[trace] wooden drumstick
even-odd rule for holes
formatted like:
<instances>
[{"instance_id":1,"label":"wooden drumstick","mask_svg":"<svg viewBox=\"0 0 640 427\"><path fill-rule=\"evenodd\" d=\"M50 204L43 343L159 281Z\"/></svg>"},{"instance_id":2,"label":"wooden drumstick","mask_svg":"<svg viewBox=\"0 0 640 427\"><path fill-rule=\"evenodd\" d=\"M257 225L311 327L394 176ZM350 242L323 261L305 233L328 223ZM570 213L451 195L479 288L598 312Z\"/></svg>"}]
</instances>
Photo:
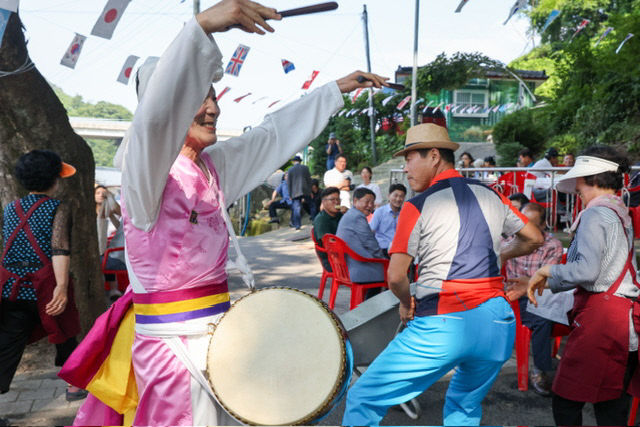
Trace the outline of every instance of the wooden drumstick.
<instances>
[{"instance_id":1,"label":"wooden drumstick","mask_svg":"<svg viewBox=\"0 0 640 427\"><path fill-rule=\"evenodd\" d=\"M338 9L338 2L326 2L313 5L277 12L279 14L283 17L297 16L301 15L308 14L323 12Z\"/></svg>"},{"instance_id":2,"label":"wooden drumstick","mask_svg":"<svg viewBox=\"0 0 640 427\"><path fill-rule=\"evenodd\" d=\"M396 90L404 90L405 86L401 84L392 83L388 82L384 82L383 85ZM370 81L370 79L365 78L365 77L361 75L357 77L357 82L362 83L366 81Z\"/></svg>"},{"instance_id":3,"label":"wooden drumstick","mask_svg":"<svg viewBox=\"0 0 640 427\"><path fill-rule=\"evenodd\" d=\"M276 13L280 14L282 18L322 12L334 10L338 8L338 2L326 2L313 5L276 12ZM226 29L241 28L241 25L235 24Z\"/></svg>"}]
</instances>

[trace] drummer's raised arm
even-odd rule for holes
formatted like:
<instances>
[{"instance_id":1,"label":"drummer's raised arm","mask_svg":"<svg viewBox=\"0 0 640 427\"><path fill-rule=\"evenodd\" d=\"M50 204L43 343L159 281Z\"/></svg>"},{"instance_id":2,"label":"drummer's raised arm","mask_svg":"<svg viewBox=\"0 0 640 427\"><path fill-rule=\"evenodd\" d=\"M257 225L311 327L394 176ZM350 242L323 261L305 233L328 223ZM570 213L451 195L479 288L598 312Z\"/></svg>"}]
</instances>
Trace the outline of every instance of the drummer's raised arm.
<instances>
[{"instance_id":1,"label":"drummer's raised arm","mask_svg":"<svg viewBox=\"0 0 640 427\"><path fill-rule=\"evenodd\" d=\"M186 132L209 89L211 82L222 78L222 55L215 42L209 34L224 31L234 25L247 32L265 34L260 25L268 31L273 31L264 19L280 19L274 10L247 0L224 0L199 14L184 27L159 60L148 81L139 86L145 92L139 94L140 102L122 149L124 153L123 178L123 191L127 212L133 224L142 230L150 230L155 223L169 171L183 145Z\"/></svg>"},{"instance_id":2,"label":"drummer's raised arm","mask_svg":"<svg viewBox=\"0 0 640 427\"><path fill-rule=\"evenodd\" d=\"M269 19L281 20L281 18L276 9L270 8L249 0L222 0L222 1L195 16L200 25L207 34L226 31L232 27L237 28L249 33L265 34L264 30L271 32L275 30L265 21Z\"/></svg>"},{"instance_id":3,"label":"drummer's raised arm","mask_svg":"<svg viewBox=\"0 0 640 427\"><path fill-rule=\"evenodd\" d=\"M221 178L221 184L227 206L260 184L272 173L297 152L301 150L320 134L328 123L330 116L344 106L342 95L360 87L380 87L387 79L373 74L356 71L336 81L328 83L273 113L266 116L264 122L241 136L217 143L205 150L211 157Z\"/></svg>"}]
</instances>

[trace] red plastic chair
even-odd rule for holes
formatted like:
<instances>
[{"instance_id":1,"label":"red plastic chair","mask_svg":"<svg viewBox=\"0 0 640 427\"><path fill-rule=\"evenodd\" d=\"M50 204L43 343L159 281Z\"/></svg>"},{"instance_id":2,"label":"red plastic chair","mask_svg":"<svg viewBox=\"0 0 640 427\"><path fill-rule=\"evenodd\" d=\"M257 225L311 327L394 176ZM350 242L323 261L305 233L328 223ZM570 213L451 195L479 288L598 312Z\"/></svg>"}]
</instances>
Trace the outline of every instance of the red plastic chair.
<instances>
[{"instance_id":1,"label":"red plastic chair","mask_svg":"<svg viewBox=\"0 0 640 427\"><path fill-rule=\"evenodd\" d=\"M101 269L103 274L112 274L116 276L116 280L118 284L118 290L124 293L124 292L129 284L128 274L127 270L110 270L106 269L106 265L109 254L113 252L124 251L124 247L117 247L115 248L108 248L103 256L101 265ZM105 284L105 290L109 290L106 283Z\"/></svg>"},{"instance_id":2,"label":"red plastic chair","mask_svg":"<svg viewBox=\"0 0 640 427\"><path fill-rule=\"evenodd\" d=\"M516 321L516 335L515 342L517 367L518 389L521 391L527 391L528 389L529 352L530 347L531 331L529 328L522 324L521 320L520 309L518 300L514 301L510 301L511 306L515 315Z\"/></svg>"},{"instance_id":3,"label":"red plastic chair","mask_svg":"<svg viewBox=\"0 0 640 427\"><path fill-rule=\"evenodd\" d=\"M509 172L503 175L498 178L498 183L502 189L502 194L507 197L513 194L518 193L523 193L525 180L530 179L535 180L536 176L528 172L522 171L516 172Z\"/></svg>"},{"instance_id":4,"label":"red plastic chair","mask_svg":"<svg viewBox=\"0 0 640 427\"><path fill-rule=\"evenodd\" d=\"M320 256L320 252L326 254L327 252L325 248L319 245L315 237L314 228L311 228L311 238L315 246L316 254L320 263L322 267L322 274L319 287L318 296L319 299L322 299L327 279L331 279L333 284L334 277L333 273L326 270Z\"/></svg>"},{"instance_id":5,"label":"red plastic chair","mask_svg":"<svg viewBox=\"0 0 640 427\"><path fill-rule=\"evenodd\" d=\"M387 259L363 258L354 251L341 239L334 235L328 234L323 237L323 246L325 247L334 276L332 282L329 306L333 310L339 286L348 286L351 290L350 309L356 308L364 299L365 290L372 288L387 287L387 272L389 260ZM346 255L357 261L382 264L384 271L384 281L372 283L356 283L351 281L345 256Z\"/></svg>"}]
</instances>

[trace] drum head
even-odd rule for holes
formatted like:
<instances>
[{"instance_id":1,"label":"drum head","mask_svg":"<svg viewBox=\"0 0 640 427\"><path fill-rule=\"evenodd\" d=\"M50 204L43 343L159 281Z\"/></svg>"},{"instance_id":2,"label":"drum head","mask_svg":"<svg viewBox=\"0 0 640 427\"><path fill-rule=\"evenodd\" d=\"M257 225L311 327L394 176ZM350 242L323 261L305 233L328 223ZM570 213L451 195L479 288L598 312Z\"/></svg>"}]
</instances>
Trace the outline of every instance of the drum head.
<instances>
[{"instance_id":1,"label":"drum head","mask_svg":"<svg viewBox=\"0 0 640 427\"><path fill-rule=\"evenodd\" d=\"M343 332L334 316L318 299L300 291L284 288L265 288L238 300L219 322L212 336L208 354L207 367L209 381L219 401L231 415L248 424L274 425L288 425L308 422L319 416L340 390L344 382L346 359Z\"/></svg>"}]
</instances>

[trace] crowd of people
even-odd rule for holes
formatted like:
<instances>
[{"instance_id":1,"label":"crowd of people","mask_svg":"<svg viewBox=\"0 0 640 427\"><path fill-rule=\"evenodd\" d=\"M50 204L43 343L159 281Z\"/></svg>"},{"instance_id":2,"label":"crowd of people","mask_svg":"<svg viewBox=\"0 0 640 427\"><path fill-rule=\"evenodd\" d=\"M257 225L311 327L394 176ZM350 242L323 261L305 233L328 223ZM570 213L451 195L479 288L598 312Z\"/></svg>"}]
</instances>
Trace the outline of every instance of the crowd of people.
<instances>
[{"instance_id":1,"label":"crowd of people","mask_svg":"<svg viewBox=\"0 0 640 427\"><path fill-rule=\"evenodd\" d=\"M629 165L627 157L611 147L597 146L563 161L573 167L555 181L558 192L579 195L585 207L571 226L572 239L564 260L562 244L545 229L545 209L521 193L507 198L483 183L490 175L468 176L475 159L468 153L461 154L461 171L455 169L458 144L450 140L446 127L434 121L407 129L405 146L393 156L404 157L407 183L417 195L405 201L408 188L396 182L389 186L386 205L368 167L361 168L362 185L355 188L343 149L335 134L329 135L324 190L297 157L273 195L269 208L274 222L279 208L292 209L291 226L299 230L304 209L313 217L313 236L319 244L327 233L340 237L361 257L388 260L386 275L382 264L347 260L353 283L383 282L399 300L398 313L404 327L348 390L342 425L378 425L390 407L416 397L453 369L443 408L444 425L480 425L483 402L506 360L512 356L516 318L509 302L518 300L522 322L533 330L532 386L541 394L552 395L551 409L557 425L581 425L583 405L592 402L598 425L625 425L631 395L640 396L638 361L640 307L632 221L619 192ZM69 273L71 232L67 207L55 198L60 179L72 176L76 170L51 151L35 150L19 158L14 174L28 194L5 207L3 227L4 252L0 269L0 393L7 393L27 342L47 335L56 346L56 365L63 365L59 375L68 382L67 400L87 398L74 419L76 425L227 425L238 424L214 397L204 377L207 351L224 351L209 347L209 330L230 308L226 269L229 243L227 208L320 134L332 116L343 107L343 95L357 89L385 86L386 78L357 71L321 87L268 116L260 126L232 140L217 142L216 125L220 112L212 84L221 78L222 55L211 35L239 26L249 33L273 32L266 20L282 18L275 10L246 0L223 0L189 21L161 58L144 63L137 75L139 106L117 156L123 172L120 205L103 186L95 189L99 252L106 254L109 223L125 237L127 249L124 260L131 284L122 296L106 277L113 303L79 344L75 337L81 332ZM550 355L550 331L554 322L568 324L571 329L555 376ZM533 171L558 165L558 152L551 147L537 163L529 151L520 152L519 164ZM482 159L483 167L495 167L494 158ZM332 269L326 258L320 258L324 269ZM415 294L409 292L412 280L417 283ZM234 347L233 353L252 351ZM500 268L506 270L506 288Z\"/></svg>"}]
</instances>

